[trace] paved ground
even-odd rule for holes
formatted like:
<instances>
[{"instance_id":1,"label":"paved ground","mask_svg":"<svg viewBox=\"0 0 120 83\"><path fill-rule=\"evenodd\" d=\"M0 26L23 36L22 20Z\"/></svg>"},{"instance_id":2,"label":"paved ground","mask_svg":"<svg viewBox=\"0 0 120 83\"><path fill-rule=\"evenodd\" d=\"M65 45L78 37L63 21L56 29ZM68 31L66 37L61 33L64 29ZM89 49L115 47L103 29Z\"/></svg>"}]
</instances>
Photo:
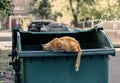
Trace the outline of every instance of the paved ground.
<instances>
[{"instance_id":1,"label":"paved ground","mask_svg":"<svg viewBox=\"0 0 120 83\"><path fill-rule=\"evenodd\" d=\"M109 66L109 83L120 83L120 49L117 49L116 52L116 56L115 57L111 56L110 55ZM11 32L7 31L3 31L1 32L0 30L0 47L3 47L1 48L5 47L5 49L8 48L6 49L10 49L9 46L10 48L12 44L11 41L11 36L12 36ZM117 42L119 42L118 40Z\"/></svg>"},{"instance_id":2,"label":"paved ground","mask_svg":"<svg viewBox=\"0 0 120 83\"><path fill-rule=\"evenodd\" d=\"M118 51L117 50L116 55L115 57L111 56L110 55L109 66L109 83L120 83L120 51Z\"/></svg>"},{"instance_id":3,"label":"paved ground","mask_svg":"<svg viewBox=\"0 0 120 83\"><path fill-rule=\"evenodd\" d=\"M12 41L12 35L11 31L7 30L3 30L5 31L0 31L0 50L3 49L10 49L12 45L11 39Z\"/></svg>"}]
</instances>

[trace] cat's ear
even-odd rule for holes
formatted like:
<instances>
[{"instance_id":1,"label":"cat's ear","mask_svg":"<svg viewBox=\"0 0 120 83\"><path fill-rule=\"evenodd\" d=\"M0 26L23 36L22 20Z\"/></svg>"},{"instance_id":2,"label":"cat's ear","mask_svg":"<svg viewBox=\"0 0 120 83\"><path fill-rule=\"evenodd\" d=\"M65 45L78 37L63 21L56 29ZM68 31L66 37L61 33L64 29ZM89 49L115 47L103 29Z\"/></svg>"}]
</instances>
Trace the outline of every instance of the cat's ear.
<instances>
[{"instance_id":1,"label":"cat's ear","mask_svg":"<svg viewBox=\"0 0 120 83\"><path fill-rule=\"evenodd\" d=\"M42 47L46 46L44 45L46 44L41 44Z\"/></svg>"}]
</instances>

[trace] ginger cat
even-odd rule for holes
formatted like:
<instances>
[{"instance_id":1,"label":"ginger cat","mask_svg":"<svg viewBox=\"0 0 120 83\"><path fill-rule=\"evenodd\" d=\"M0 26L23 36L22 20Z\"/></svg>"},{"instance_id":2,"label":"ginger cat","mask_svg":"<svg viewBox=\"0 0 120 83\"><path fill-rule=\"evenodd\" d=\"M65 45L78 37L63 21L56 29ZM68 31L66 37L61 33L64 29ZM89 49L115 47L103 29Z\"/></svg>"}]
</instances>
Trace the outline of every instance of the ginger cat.
<instances>
[{"instance_id":1,"label":"ginger cat","mask_svg":"<svg viewBox=\"0 0 120 83\"><path fill-rule=\"evenodd\" d=\"M49 42L45 44L42 44L43 50L50 50L54 52L58 52L58 51L62 50L66 52L78 52L78 55L76 59L75 70L78 71L79 71L80 62L82 51L80 47L79 43L76 39L71 37L65 36L66 37L56 38L55 38Z\"/></svg>"}]
</instances>

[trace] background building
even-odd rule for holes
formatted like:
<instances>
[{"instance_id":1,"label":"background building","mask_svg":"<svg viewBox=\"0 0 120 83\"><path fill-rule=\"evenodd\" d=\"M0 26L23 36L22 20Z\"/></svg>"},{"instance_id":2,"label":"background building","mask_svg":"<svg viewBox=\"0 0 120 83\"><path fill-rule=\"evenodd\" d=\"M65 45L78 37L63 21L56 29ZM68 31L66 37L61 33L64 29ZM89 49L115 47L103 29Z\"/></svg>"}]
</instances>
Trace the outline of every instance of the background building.
<instances>
[{"instance_id":1,"label":"background building","mask_svg":"<svg viewBox=\"0 0 120 83\"><path fill-rule=\"evenodd\" d=\"M25 28L29 27L27 26L29 22L27 21L31 21L28 19L34 19L34 16L31 14L30 13L31 9L30 11L30 2L33 0L12 0L12 2L14 5L14 11L13 9L14 15L9 17L9 28L11 29L15 27L16 26L24 26Z\"/></svg>"}]
</instances>

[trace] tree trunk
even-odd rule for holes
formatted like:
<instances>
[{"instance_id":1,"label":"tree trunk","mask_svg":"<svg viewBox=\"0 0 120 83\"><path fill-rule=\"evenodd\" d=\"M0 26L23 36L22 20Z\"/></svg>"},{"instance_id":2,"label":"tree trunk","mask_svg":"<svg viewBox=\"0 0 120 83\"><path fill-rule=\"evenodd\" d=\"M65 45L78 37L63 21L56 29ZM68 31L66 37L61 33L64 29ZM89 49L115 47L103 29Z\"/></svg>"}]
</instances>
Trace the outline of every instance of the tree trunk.
<instances>
[{"instance_id":1,"label":"tree trunk","mask_svg":"<svg viewBox=\"0 0 120 83\"><path fill-rule=\"evenodd\" d=\"M73 15L74 18L73 23L75 27L78 27L78 22L77 15Z\"/></svg>"},{"instance_id":2,"label":"tree trunk","mask_svg":"<svg viewBox=\"0 0 120 83\"><path fill-rule=\"evenodd\" d=\"M48 19L48 15L50 14L46 14L45 17L45 19Z\"/></svg>"},{"instance_id":3,"label":"tree trunk","mask_svg":"<svg viewBox=\"0 0 120 83\"><path fill-rule=\"evenodd\" d=\"M78 27L78 12L79 8L78 10L78 4L76 10L74 9L72 4L72 0L69 0L70 6L70 8L72 12L73 18L74 18L73 23L75 27Z\"/></svg>"}]
</instances>

